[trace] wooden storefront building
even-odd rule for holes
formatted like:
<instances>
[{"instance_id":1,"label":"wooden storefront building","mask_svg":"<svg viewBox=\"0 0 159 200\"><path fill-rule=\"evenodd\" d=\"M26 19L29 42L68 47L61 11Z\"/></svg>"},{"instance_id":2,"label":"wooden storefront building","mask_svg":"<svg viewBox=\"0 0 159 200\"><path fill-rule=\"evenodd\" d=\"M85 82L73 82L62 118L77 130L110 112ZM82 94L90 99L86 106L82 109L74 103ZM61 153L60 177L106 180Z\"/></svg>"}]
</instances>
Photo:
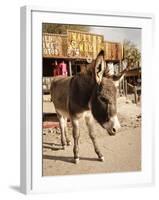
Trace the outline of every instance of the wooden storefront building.
<instances>
[{"instance_id":1,"label":"wooden storefront building","mask_svg":"<svg viewBox=\"0 0 159 200\"><path fill-rule=\"evenodd\" d=\"M96 57L102 48L105 52L105 61L110 62L114 64L118 64L119 68L120 68L123 57L123 49L122 44L108 41L104 41L104 36L102 35L87 32L83 32L75 30L67 30L67 34L61 34L43 33L43 39L42 43L43 51L43 92L49 92L50 84L51 80L54 75L54 70L61 62L65 63L67 70L67 75L69 76L78 74L80 72L85 70L88 63L91 63ZM120 69L117 70L120 71Z\"/></svg>"},{"instance_id":2,"label":"wooden storefront building","mask_svg":"<svg viewBox=\"0 0 159 200\"><path fill-rule=\"evenodd\" d=\"M123 49L122 44L113 42L105 41L104 40L104 36L87 32L76 31L72 30L68 30L66 34L59 34L43 33L43 76L45 77L49 77L53 76L53 71L56 65L60 63L60 62L64 62L67 65L68 75L74 75L81 71L81 67L83 67L87 64L94 60L101 49L105 49L105 61L108 62L118 63L120 66L123 55Z\"/></svg>"}]
</instances>

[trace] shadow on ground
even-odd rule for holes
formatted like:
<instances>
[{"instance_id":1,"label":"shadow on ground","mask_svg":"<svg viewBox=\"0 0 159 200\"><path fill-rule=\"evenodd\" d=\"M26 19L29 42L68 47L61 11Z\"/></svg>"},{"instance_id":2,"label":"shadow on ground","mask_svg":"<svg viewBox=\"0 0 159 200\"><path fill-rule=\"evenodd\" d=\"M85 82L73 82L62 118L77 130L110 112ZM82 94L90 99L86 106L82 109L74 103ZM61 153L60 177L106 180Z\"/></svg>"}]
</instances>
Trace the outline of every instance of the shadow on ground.
<instances>
[{"instance_id":1,"label":"shadow on ground","mask_svg":"<svg viewBox=\"0 0 159 200\"><path fill-rule=\"evenodd\" d=\"M43 159L47 159L52 160L58 161L56 160L70 163L74 163L74 161L73 157L59 156L47 155L43 155ZM84 157L80 157L80 160L95 161L99 161L98 158L94 158Z\"/></svg>"}]
</instances>

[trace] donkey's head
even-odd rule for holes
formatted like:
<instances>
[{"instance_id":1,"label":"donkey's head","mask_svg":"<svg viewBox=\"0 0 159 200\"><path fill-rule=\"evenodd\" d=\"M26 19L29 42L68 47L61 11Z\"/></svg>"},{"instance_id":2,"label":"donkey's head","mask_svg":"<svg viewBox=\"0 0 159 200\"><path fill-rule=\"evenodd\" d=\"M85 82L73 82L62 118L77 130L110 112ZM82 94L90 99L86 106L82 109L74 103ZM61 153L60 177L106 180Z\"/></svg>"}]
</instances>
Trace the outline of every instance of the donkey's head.
<instances>
[{"instance_id":1,"label":"donkey's head","mask_svg":"<svg viewBox=\"0 0 159 200\"><path fill-rule=\"evenodd\" d=\"M117 90L116 86L118 81L122 78L122 76L116 77L103 77L104 71L105 73L106 65L104 59L104 51L102 50L98 55L94 64L94 74L95 86L92 94L90 103L91 105L91 110L94 117L101 126L107 130L110 135L115 135L118 130L119 130L120 126L117 115Z\"/></svg>"}]
</instances>

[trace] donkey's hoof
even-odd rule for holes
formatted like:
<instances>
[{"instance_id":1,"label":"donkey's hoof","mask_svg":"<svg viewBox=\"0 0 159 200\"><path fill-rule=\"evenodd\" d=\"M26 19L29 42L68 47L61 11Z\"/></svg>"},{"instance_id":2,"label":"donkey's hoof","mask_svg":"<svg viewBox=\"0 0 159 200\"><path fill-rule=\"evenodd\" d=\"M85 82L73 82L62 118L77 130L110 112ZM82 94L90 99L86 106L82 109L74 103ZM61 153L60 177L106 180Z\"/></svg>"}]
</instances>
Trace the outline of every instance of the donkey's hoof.
<instances>
[{"instance_id":1,"label":"donkey's hoof","mask_svg":"<svg viewBox=\"0 0 159 200\"><path fill-rule=\"evenodd\" d=\"M75 164L78 164L79 162L79 158L75 158L74 160Z\"/></svg>"},{"instance_id":2,"label":"donkey's hoof","mask_svg":"<svg viewBox=\"0 0 159 200\"><path fill-rule=\"evenodd\" d=\"M99 161L104 162L104 156L100 157L99 156Z\"/></svg>"},{"instance_id":3,"label":"donkey's hoof","mask_svg":"<svg viewBox=\"0 0 159 200\"><path fill-rule=\"evenodd\" d=\"M70 146L71 145L71 141L67 141L67 146Z\"/></svg>"}]
</instances>

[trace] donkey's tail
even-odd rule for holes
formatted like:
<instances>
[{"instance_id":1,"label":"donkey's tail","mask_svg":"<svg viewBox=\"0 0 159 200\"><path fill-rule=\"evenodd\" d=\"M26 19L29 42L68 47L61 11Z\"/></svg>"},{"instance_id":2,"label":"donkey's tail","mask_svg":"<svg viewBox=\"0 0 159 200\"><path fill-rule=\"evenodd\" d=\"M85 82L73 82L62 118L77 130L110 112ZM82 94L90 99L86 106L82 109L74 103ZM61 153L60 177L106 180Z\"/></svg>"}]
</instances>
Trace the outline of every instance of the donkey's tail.
<instances>
[{"instance_id":1,"label":"donkey's tail","mask_svg":"<svg viewBox=\"0 0 159 200\"><path fill-rule=\"evenodd\" d=\"M53 77L51 81L50 88L51 101L53 102L54 98L54 96L55 90L57 83L56 83L58 79L57 77Z\"/></svg>"}]
</instances>

